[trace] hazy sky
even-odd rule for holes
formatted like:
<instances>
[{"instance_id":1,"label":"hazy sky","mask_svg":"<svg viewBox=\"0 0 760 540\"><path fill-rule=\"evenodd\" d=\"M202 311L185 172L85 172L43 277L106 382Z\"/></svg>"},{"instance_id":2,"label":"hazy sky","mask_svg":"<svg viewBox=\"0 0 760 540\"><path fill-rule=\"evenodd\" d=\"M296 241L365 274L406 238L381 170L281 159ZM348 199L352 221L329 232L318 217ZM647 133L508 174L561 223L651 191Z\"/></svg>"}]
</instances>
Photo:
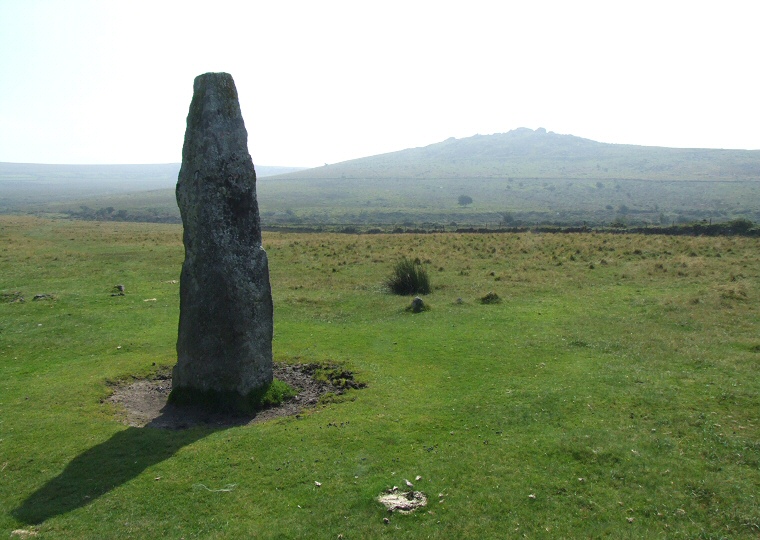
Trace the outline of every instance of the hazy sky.
<instances>
[{"instance_id":1,"label":"hazy sky","mask_svg":"<svg viewBox=\"0 0 760 540\"><path fill-rule=\"evenodd\" d=\"M254 163L265 165L320 165L473 135L505 132L518 127L539 128L607 142L665 146L760 149L760 95L758 9L755 1L515 1L306 1L266 0L232 1L0 0L0 161L47 163L146 163L179 162L194 76L209 71L229 71L236 81Z\"/></svg>"}]
</instances>

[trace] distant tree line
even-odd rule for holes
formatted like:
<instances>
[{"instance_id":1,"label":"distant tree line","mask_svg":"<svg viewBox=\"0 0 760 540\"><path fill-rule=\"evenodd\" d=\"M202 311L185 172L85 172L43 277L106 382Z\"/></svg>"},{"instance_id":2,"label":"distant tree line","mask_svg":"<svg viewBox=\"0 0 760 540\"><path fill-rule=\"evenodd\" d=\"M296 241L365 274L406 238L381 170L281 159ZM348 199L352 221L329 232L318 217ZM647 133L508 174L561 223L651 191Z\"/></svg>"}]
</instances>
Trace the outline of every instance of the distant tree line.
<instances>
[{"instance_id":1,"label":"distant tree line","mask_svg":"<svg viewBox=\"0 0 760 540\"><path fill-rule=\"evenodd\" d=\"M464 225L453 222L441 223L430 221L419 223L412 220L404 221L403 225L384 223L372 223L371 219L360 222L326 223L308 222L289 211L282 220L274 218L262 219L264 229L297 232L340 232L354 234L454 232L521 232L574 233L596 231L601 232L674 235L711 236L741 236L760 237L760 227L749 219L740 218L714 224L711 220L688 222L682 217L669 226L664 218L659 224L628 224L621 217L608 224L588 222L581 224L524 222L510 212L502 212L497 219L489 224ZM117 209L111 206L96 209L83 205L77 210L69 210L65 212L70 218L92 221L148 222L157 223L182 223L179 215L151 208L132 210Z\"/></svg>"}]
</instances>

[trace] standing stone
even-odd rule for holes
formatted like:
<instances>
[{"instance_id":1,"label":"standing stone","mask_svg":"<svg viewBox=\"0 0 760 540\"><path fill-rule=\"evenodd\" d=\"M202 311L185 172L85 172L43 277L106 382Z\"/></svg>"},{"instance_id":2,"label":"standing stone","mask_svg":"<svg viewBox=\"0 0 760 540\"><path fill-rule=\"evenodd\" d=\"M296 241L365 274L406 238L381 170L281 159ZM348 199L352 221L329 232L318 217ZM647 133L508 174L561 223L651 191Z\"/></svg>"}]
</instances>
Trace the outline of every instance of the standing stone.
<instances>
[{"instance_id":1,"label":"standing stone","mask_svg":"<svg viewBox=\"0 0 760 540\"><path fill-rule=\"evenodd\" d=\"M247 144L247 135L233 78L227 73L207 73L196 78L188 117L176 194L184 228L185 259L180 279L180 314L177 346L178 362L173 370L173 401L181 403L222 403L237 408L267 388L273 380L272 361L273 309L267 256L262 246L260 220L256 195L256 175Z\"/></svg>"}]
</instances>

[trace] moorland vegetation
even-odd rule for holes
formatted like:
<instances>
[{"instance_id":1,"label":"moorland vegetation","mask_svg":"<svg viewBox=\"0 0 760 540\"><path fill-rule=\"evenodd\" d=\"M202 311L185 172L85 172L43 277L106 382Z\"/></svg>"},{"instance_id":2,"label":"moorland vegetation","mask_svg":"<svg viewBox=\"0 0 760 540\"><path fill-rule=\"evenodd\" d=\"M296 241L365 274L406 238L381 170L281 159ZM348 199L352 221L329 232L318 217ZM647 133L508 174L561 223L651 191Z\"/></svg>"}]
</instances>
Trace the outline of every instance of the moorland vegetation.
<instances>
[{"instance_id":1,"label":"moorland vegetation","mask_svg":"<svg viewBox=\"0 0 760 540\"><path fill-rule=\"evenodd\" d=\"M179 273L184 253L178 225L61 220L1 215L0 219L0 532L51 538L400 538L606 537L615 538L756 538L760 532L760 380L756 377L760 353L760 239L748 237L698 237L625 234L438 234L374 235L265 233L275 308L274 360L284 363L325 363L347 367L367 384L297 415L252 425L166 430L123 425L121 411L106 400L116 384L161 372L176 362ZM400 258L418 259L430 273L429 311L407 312L408 298L390 294L384 282ZM428 496L428 506L408 515L388 514L375 497L407 480ZM114 284L123 284L123 295L111 296ZM502 301L481 303L491 293Z\"/></svg>"}]
</instances>

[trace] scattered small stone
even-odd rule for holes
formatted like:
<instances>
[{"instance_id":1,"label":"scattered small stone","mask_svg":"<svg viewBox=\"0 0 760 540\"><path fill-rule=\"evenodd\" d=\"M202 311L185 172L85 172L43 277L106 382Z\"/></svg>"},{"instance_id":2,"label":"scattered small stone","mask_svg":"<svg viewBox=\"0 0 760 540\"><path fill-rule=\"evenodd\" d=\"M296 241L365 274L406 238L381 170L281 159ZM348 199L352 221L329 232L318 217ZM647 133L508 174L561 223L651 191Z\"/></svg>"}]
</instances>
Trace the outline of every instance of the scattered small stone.
<instances>
[{"instance_id":1,"label":"scattered small stone","mask_svg":"<svg viewBox=\"0 0 760 540\"><path fill-rule=\"evenodd\" d=\"M424 311L428 311L430 309L418 295L413 300L410 306L407 307L406 310L415 313L419 313Z\"/></svg>"},{"instance_id":2,"label":"scattered small stone","mask_svg":"<svg viewBox=\"0 0 760 540\"><path fill-rule=\"evenodd\" d=\"M528 495L529 499L534 500L536 499L536 495L531 493L531 494Z\"/></svg>"},{"instance_id":3,"label":"scattered small stone","mask_svg":"<svg viewBox=\"0 0 760 540\"><path fill-rule=\"evenodd\" d=\"M383 523L387 525L388 523L389 525L390 520L386 517L383 518Z\"/></svg>"},{"instance_id":4,"label":"scattered small stone","mask_svg":"<svg viewBox=\"0 0 760 540\"><path fill-rule=\"evenodd\" d=\"M316 487L321 487L322 483L317 481L314 482L314 483Z\"/></svg>"},{"instance_id":5,"label":"scattered small stone","mask_svg":"<svg viewBox=\"0 0 760 540\"><path fill-rule=\"evenodd\" d=\"M156 302L157 300L157 298L151 298L147 299L144 299L143 302Z\"/></svg>"},{"instance_id":6,"label":"scattered small stone","mask_svg":"<svg viewBox=\"0 0 760 540\"><path fill-rule=\"evenodd\" d=\"M404 478L404 482L407 487L412 488L414 487L412 483L409 480L405 479Z\"/></svg>"},{"instance_id":7,"label":"scattered small stone","mask_svg":"<svg viewBox=\"0 0 760 540\"><path fill-rule=\"evenodd\" d=\"M51 294L44 293L42 294L38 294L33 297L33 301L46 300L53 300L55 297Z\"/></svg>"},{"instance_id":8,"label":"scattered small stone","mask_svg":"<svg viewBox=\"0 0 760 540\"><path fill-rule=\"evenodd\" d=\"M415 478L415 481L420 481L422 479L421 475L417 475Z\"/></svg>"},{"instance_id":9,"label":"scattered small stone","mask_svg":"<svg viewBox=\"0 0 760 540\"><path fill-rule=\"evenodd\" d=\"M125 296L125 286L122 284L118 284L113 287L111 296Z\"/></svg>"},{"instance_id":10,"label":"scattered small stone","mask_svg":"<svg viewBox=\"0 0 760 540\"><path fill-rule=\"evenodd\" d=\"M398 487L394 486L380 494L377 500L387 508L389 512L398 512L402 514L407 514L412 512L419 508L427 505L427 497L423 492L411 490L407 492L400 491Z\"/></svg>"},{"instance_id":11,"label":"scattered small stone","mask_svg":"<svg viewBox=\"0 0 760 540\"><path fill-rule=\"evenodd\" d=\"M25 301L20 291L14 291L12 292L4 293L0 293L0 300L6 303L24 303Z\"/></svg>"}]
</instances>

